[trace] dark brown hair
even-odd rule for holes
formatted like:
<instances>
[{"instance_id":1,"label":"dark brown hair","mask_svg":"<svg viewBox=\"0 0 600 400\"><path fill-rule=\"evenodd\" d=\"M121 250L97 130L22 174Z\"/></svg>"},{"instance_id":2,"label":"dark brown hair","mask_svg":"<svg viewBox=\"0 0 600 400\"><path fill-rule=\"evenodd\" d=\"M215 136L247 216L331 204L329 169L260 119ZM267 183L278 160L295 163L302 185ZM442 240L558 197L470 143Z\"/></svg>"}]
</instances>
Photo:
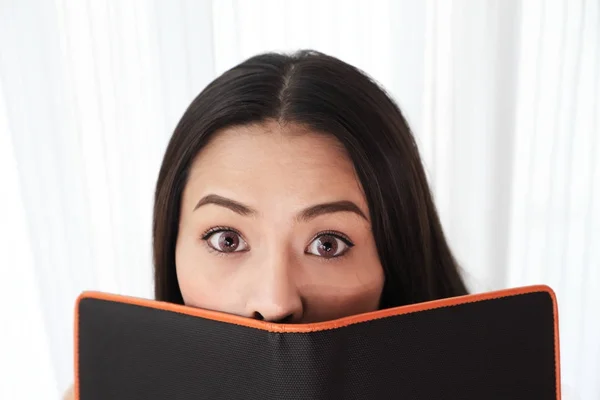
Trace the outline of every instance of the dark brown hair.
<instances>
[{"instance_id":1,"label":"dark brown hair","mask_svg":"<svg viewBox=\"0 0 600 400\"><path fill-rule=\"evenodd\" d=\"M177 238L181 199L190 167L195 157L215 132L224 128L270 120L301 124L314 130L331 134L344 145L354 165L366 196L375 241L385 277L381 308L390 307L466 294L467 290L445 238L413 135L399 108L381 88L358 69L333 57L313 51L303 51L290 55L269 53L253 57L227 71L210 83L192 102L179 121L166 150L156 185L153 227L153 241L155 296L157 300L183 304L175 267L175 247Z\"/></svg>"}]
</instances>

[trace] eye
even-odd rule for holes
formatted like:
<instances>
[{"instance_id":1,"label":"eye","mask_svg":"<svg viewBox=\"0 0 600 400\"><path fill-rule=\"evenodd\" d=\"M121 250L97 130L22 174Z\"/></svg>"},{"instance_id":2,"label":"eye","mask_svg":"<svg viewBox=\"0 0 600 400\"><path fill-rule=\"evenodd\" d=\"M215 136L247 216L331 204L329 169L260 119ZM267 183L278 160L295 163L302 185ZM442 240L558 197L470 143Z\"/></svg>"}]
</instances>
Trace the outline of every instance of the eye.
<instances>
[{"instance_id":1,"label":"eye","mask_svg":"<svg viewBox=\"0 0 600 400\"><path fill-rule=\"evenodd\" d=\"M354 245L348 238L341 234L337 233L321 233L310 243L305 252L319 257L330 258L338 257L343 255Z\"/></svg>"},{"instance_id":2,"label":"eye","mask_svg":"<svg viewBox=\"0 0 600 400\"><path fill-rule=\"evenodd\" d=\"M221 253L227 253L242 252L247 250L248 246L239 233L231 229L217 228L215 230L209 231L201 238L206 241L209 247Z\"/></svg>"}]
</instances>

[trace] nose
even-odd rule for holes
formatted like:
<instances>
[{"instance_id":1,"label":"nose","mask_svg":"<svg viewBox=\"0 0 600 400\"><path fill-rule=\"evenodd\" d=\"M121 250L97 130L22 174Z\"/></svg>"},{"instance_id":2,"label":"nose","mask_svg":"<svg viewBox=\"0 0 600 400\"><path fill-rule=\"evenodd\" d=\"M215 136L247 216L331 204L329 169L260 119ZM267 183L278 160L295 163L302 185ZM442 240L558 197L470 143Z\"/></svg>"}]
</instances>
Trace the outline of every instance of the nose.
<instances>
[{"instance_id":1,"label":"nose","mask_svg":"<svg viewBox=\"0 0 600 400\"><path fill-rule=\"evenodd\" d=\"M257 276L256 282L250 293L250 297L246 303L246 314L255 319L278 323L297 323L302 319L303 313L303 301L296 284L288 272L288 266L276 265L278 266L262 268L259 276Z\"/></svg>"}]
</instances>

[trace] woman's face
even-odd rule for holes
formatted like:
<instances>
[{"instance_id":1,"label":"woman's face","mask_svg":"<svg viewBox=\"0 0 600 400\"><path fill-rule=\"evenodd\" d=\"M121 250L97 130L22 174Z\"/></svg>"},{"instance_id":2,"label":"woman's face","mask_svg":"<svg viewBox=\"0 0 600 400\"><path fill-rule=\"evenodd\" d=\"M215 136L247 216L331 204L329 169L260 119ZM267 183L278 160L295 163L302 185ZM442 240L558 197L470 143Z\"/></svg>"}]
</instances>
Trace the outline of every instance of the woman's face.
<instances>
[{"instance_id":1,"label":"woman's face","mask_svg":"<svg viewBox=\"0 0 600 400\"><path fill-rule=\"evenodd\" d=\"M353 167L342 145L332 137L311 132L292 124L283 127L274 121L265 124L231 128L218 133L198 156L192 166L183 196L176 252L176 263L178 282L186 305L275 322L296 323L318 322L376 310L379 304L384 278L371 229L367 204Z\"/></svg>"}]
</instances>

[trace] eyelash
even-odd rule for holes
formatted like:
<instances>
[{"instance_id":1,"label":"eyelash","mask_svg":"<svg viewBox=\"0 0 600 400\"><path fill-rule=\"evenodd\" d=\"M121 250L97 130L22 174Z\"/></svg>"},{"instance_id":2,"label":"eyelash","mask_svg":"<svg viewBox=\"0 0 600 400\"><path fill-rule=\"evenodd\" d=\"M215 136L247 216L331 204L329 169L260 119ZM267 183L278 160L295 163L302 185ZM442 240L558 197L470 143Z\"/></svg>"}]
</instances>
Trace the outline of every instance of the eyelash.
<instances>
[{"instance_id":1,"label":"eyelash","mask_svg":"<svg viewBox=\"0 0 600 400\"><path fill-rule=\"evenodd\" d=\"M309 253L305 252L305 254L316 258L319 262L330 263L339 261L345 258L348 254L351 248L356 245L351 241L349 237L338 231L326 230L327 231L322 231L313 236L309 243L309 244L321 236L331 236L341 240L343 242L348 246L348 249L341 255L329 258L324 257L320 257L316 255Z\"/></svg>"},{"instance_id":2,"label":"eyelash","mask_svg":"<svg viewBox=\"0 0 600 400\"><path fill-rule=\"evenodd\" d=\"M209 229L202 234L201 237L202 240L208 240L208 238L212 235L216 233L227 231L230 231L235 233L241 237L243 237L243 235L237 230L233 228L225 226L217 226Z\"/></svg>"},{"instance_id":3,"label":"eyelash","mask_svg":"<svg viewBox=\"0 0 600 400\"><path fill-rule=\"evenodd\" d=\"M208 239L213 235L220 232L229 232L227 231L233 232L242 238L244 237L239 231L231 227L223 226L217 226L209 229L202 234L201 238L209 252L218 256L224 257L228 257L236 255L238 253L227 253L219 251L214 248L208 244Z\"/></svg>"},{"instance_id":4,"label":"eyelash","mask_svg":"<svg viewBox=\"0 0 600 400\"><path fill-rule=\"evenodd\" d=\"M347 245L350 247L354 247L354 244L350 239L349 237L340 232L336 231L326 230L327 231L322 231L316 234L310 241L310 243L311 243L318 238L318 237L327 235L328 236L332 236L337 238L341 240Z\"/></svg>"},{"instance_id":5,"label":"eyelash","mask_svg":"<svg viewBox=\"0 0 600 400\"><path fill-rule=\"evenodd\" d=\"M308 253L304 253L321 259L324 262L332 262L342 258L347 255L348 251L355 245L348 236L340 232L331 230L318 232L309 242L309 244L321 236L331 236L341 240L348 246L348 250L342 255L330 258L321 257ZM243 239L243 235L237 230L233 228L225 226L217 226L209 229L202 234L201 238L205 243L210 252L219 256L231 256L236 254L234 253L227 253L216 250L206 243L212 235L220 232L229 231L233 232Z\"/></svg>"}]
</instances>

